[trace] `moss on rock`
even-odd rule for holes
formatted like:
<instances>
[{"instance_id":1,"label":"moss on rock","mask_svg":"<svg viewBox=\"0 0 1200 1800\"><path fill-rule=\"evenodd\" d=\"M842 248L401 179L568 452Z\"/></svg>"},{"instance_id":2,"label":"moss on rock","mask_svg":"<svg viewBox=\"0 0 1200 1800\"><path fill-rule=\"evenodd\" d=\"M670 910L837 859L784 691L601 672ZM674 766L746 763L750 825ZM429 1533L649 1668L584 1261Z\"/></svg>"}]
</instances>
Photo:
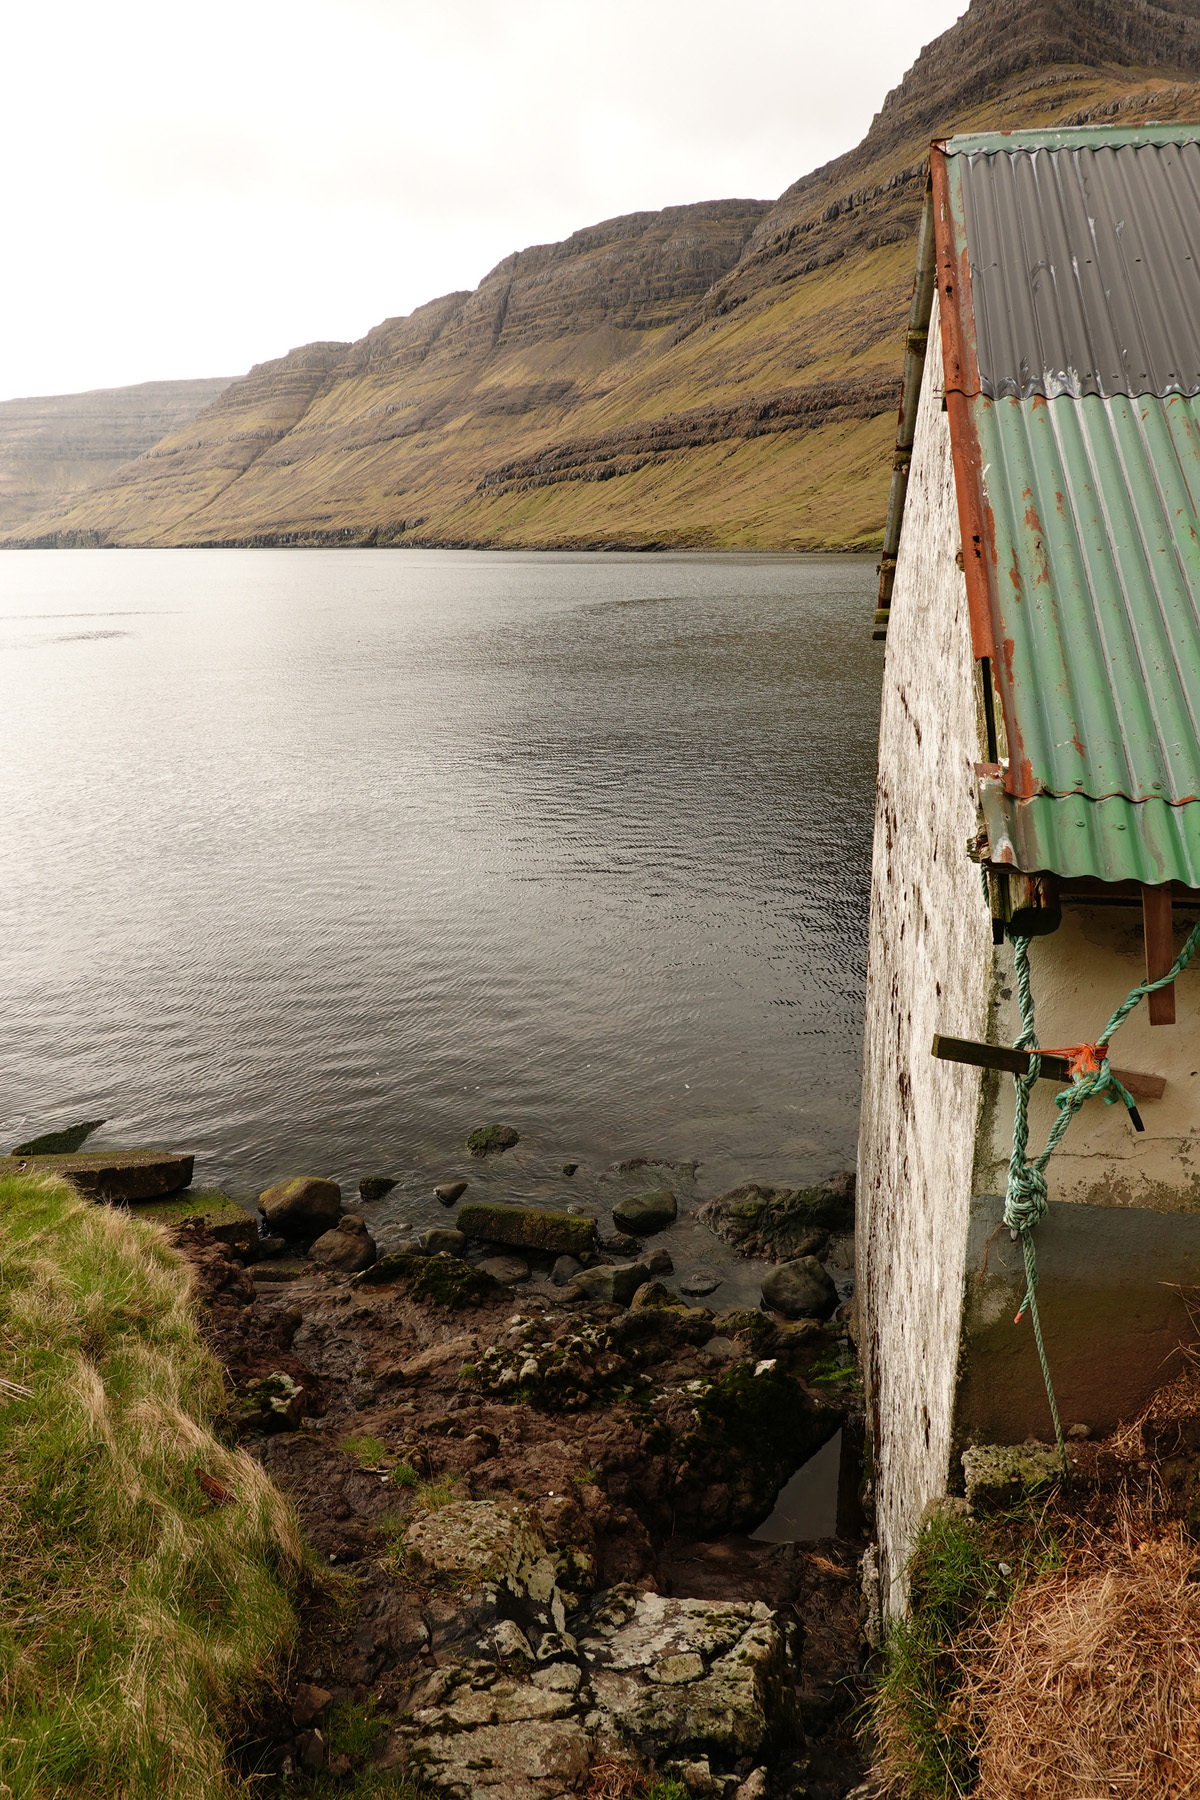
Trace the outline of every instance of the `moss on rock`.
<instances>
[{"instance_id":1,"label":"moss on rock","mask_svg":"<svg viewBox=\"0 0 1200 1800\"><path fill-rule=\"evenodd\" d=\"M500 1153L516 1145L519 1141L519 1134L513 1127L497 1124L492 1124L473 1131L466 1141L466 1148L473 1157L481 1158L494 1153Z\"/></svg>"},{"instance_id":2,"label":"moss on rock","mask_svg":"<svg viewBox=\"0 0 1200 1800\"><path fill-rule=\"evenodd\" d=\"M595 1246L596 1222L589 1216L522 1206L472 1202L461 1208L457 1216L458 1229L475 1241L492 1242L526 1249L576 1255Z\"/></svg>"},{"instance_id":3,"label":"moss on rock","mask_svg":"<svg viewBox=\"0 0 1200 1800\"><path fill-rule=\"evenodd\" d=\"M738 1468L743 1510L741 1524L766 1516L788 1477L833 1435L842 1423L842 1410L815 1400L801 1382L777 1367L742 1363L728 1368L695 1401L697 1425L678 1442L679 1464L687 1464L690 1483L700 1486L730 1479L730 1469Z\"/></svg>"},{"instance_id":4,"label":"moss on rock","mask_svg":"<svg viewBox=\"0 0 1200 1800\"><path fill-rule=\"evenodd\" d=\"M377 1285L406 1284L412 1299L452 1309L458 1309L489 1298L500 1291L498 1283L489 1275L456 1258L445 1255L414 1255L401 1253L384 1257L354 1278L357 1284Z\"/></svg>"}]
</instances>

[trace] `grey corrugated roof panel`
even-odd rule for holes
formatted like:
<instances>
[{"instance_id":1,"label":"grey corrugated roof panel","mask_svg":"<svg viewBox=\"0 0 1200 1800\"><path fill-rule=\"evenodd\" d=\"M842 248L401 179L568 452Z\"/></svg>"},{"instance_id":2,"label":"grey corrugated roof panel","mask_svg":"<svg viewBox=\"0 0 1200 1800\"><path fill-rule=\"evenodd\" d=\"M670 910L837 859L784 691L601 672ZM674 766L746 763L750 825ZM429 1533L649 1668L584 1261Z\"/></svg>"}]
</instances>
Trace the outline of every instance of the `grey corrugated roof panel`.
<instances>
[{"instance_id":1,"label":"grey corrugated roof panel","mask_svg":"<svg viewBox=\"0 0 1200 1800\"><path fill-rule=\"evenodd\" d=\"M1170 135L1141 131L1030 133L1008 138L952 139L947 146L951 200L962 221L968 248L980 390L990 397L1200 394L1200 147L1195 128L1172 128Z\"/></svg>"},{"instance_id":2,"label":"grey corrugated roof panel","mask_svg":"<svg viewBox=\"0 0 1200 1800\"><path fill-rule=\"evenodd\" d=\"M1134 804L1120 796L1094 802L1081 795L1020 799L1007 793L1001 780L984 778L978 785L992 863L1030 871L1047 871L1066 879L1092 878L1107 882L1132 881L1154 885L1174 882L1200 889L1200 802L1178 807L1157 799Z\"/></svg>"}]
</instances>

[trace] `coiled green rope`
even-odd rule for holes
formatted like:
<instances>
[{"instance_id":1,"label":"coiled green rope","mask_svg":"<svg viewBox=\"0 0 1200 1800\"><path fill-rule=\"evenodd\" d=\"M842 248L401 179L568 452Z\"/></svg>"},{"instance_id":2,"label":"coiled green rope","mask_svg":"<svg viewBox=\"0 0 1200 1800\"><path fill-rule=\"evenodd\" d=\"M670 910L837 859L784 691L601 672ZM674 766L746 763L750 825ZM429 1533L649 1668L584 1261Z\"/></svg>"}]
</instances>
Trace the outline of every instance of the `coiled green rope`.
<instances>
[{"instance_id":1,"label":"coiled green rope","mask_svg":"<svg viewBox=\"0 0 1200 1800\"><path fill-rule=\"evenodd\" d=\"M1171 983L1186 969L1200 943L1200 926L1197 922L1167 975L1137 985L1112 1015L1095 1047L1097 1066L1075 1074L1071 1086L1055 1095L1057 1114L1043 1150L1033 1159L1028 1158L1028 1102L1040 1071L1029 961L1030 937L1013 935L1014 961L1022 1029L1014 1047L1031 1053L1027 1074L1013 1077L1016 1094L1013 1140L1003 1218L1005 1224L1021 1239L1026 1273L1026 1291L1016 1316L1016 1322L1029 1310L1060 1455L1065 1456L1065 1446L1040 1324L1036 1295L1038 1272L1033 1231L1049 1209L1045 1168L1076 1113L1088 1098L1102 1097L1109 1105L1119 1100L1131 1108L1134 1101L1110 1069L1107 1051L1113 1037L1145 995Z\"/></svg>"}]
</instances>

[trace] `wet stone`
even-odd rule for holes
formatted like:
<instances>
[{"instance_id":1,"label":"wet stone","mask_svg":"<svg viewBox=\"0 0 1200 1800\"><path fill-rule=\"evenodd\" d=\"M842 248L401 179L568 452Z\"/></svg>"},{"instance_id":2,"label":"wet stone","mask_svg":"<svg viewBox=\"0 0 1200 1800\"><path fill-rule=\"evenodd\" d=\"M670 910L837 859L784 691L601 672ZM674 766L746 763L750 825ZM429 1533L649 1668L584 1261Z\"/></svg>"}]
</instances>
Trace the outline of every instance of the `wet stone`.
<instances>
[{"instance_id":1,"label":"wet stone","mask_svg":"<svg viewBox=\"0 0 1200 1800\"><path fill-rule=\"evenodd\" d=\"M779 1264L768 1273L762 1284L762 1296L766 1305L790 1318L827 1318L838 1306L838 1296L835 1284L815 1256L803 1256L791 1261Z\"/></svg>"},{"instance_id":2,"label":"wet stone","mask_svg":"<svg viewBox=\"0 0 1200 1800\"><path fill-rule=\"evenodd\" d=\"M661 1188L623 1199L613 1209L614 1221L620 1229L639 1237L655 1234L676 1221L678 1210L676 1196L670 1189Z\"/></svg>"},{"instance_id":3,"label":"wet stone","mask_svg":"<svg viewBox=\"0 0 1200 1800\"><path fill-rule=\"evenodd\" d=\"M467 1248L468 1240L463 1232L450 1228L433 1228L423 1234L421 1241L422 1248L430 1255L443 1254L457 1257L464 1255Z\"/></svg>"},{"instance_id":4,"label":"wet stone","mask_svg":"<svg viewBox=\"0 0 1200 1800\"><path fill-rule=\"evenodd\" d=\"M382 1198L396 1187L397 1183L395 1179L389 1177L375 1176L364 1176L359 1183L359 1195L365 1201L374 1201Z\"/></svg>"}]
</instances>

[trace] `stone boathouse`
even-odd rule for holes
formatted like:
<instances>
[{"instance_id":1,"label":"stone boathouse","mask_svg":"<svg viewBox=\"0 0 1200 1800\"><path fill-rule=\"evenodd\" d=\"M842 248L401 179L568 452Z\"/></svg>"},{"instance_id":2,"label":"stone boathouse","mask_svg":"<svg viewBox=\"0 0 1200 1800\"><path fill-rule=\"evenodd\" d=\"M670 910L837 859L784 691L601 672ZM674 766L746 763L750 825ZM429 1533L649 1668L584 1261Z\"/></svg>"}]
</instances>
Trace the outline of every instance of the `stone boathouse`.
<instances>
[{"instance_id":1,"label":"stone boathouse","mask_svg":"<svg viewBox=\"0 0 1200 1800\"><path fill-rule=\"evenodd\" d=\"M905 1561L927 1505L961 1483L961 1451L973 1442L1055 1441L1029 1315L1013 1323L1026 1286L1021 1244L1001 1224L1013 1136L1015 1083L997 1051L1019 1037L1013 936L1026 937L1039 1045L1066 1049L1096 1039L1132 987L1167 974L1200 914L1200 125L967 135L934 144L910 320L901 421L876 624L886 640L870 924L857 1231L859 1309L885 1607L903 1606ZM1062 1420L1102 1432L1131 1417L1179 1367L1177 1345L1200 1337L1189 1287L1200 1287L1200 954L1191 968L1139 1004L1112 1043L1110 1062L1136 1107L1086 1100L1046 1169L1049 1210L1036 1229L1040 1314ZM1031 1153L1044 1145L1070 1072L1065 1058L1043 1064L1029 1107Z\"/></svg>"}]
</instances>

